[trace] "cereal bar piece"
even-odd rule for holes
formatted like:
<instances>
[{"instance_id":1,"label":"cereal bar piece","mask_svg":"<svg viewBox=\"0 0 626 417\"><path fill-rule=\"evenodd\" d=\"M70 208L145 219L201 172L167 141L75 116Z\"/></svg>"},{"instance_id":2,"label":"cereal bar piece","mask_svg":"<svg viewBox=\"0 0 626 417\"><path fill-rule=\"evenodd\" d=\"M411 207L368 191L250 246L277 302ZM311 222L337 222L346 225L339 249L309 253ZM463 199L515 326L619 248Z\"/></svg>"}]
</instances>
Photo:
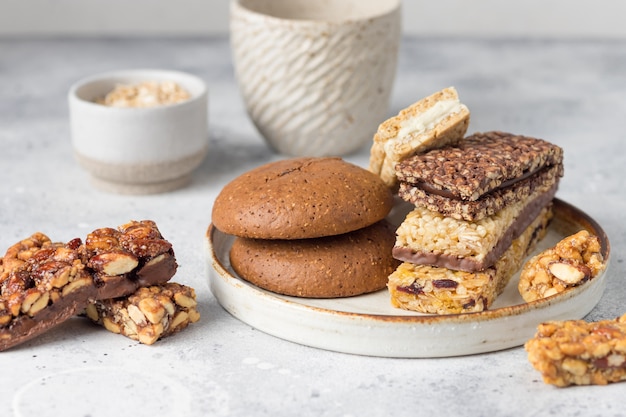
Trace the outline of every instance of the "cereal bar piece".
<instances>
[{"instance_id":1,"label":"cereal bar piece","mask_svg":"<svg viewBox=\"0 0 626 417\"><path fill-rule=\"evenodd\" d=\"M536 218L543 208L550 204L556 191L556 186L545 192L538 190L526 199L510 205L491 216L475 222L455 219L425 208L417 207L409 213L396 231L397 238L392 255L397 259L419 265L428 265L470 272L482 271L494 265L516 238L520 236L532 221Z\"/></svg>"},{"instance_id":2,"label":"cereal bar piece","mask_svg":"<svg viewBox=\"0 0 626 417\"><path fill-rule=\"evenodd\" d=\"M139 288L136 292L129 296L121 299L102 300L88 305L86 309L86 314L92 321L101 325L111 332L121 334L144 344L151 345L159 339L169 336L185 328L191 323L197 322L201 316L196 309L197 303L194 288L171 282L165 284Z\"/></svg>"},{"instance_id":3,"label":"cereal bar piece","mask_svg":"<svg viewBox=\"0 0 626 417\"><path fill-rule=\"evenodd\" d=\"M398 115L387 120L380 125L374 137L374 141L370 153L369 170L379 175L386 184L392 189L398 188L395 168L396 164L409 157L436 148L457 143L463 139L469 124L470 112L464 104L460 103L457 91L452 87L448 87L425 98L400 111Z\"/></svg>"},{"instance_id":4,"label":"cereal bar piece","mask_svg":"<svg viewBox=\"0 0 626 417\"><path fill-rule=\"evenodd\" d=\"M533 367L540 372L545 383L561 387L573 385L604 385L615 382L626 381L626 313L619 318L589 323L583 320L555 321L540 324L536 335L525 343L525 348L528 353L528 358Z\"/></svg>"},{"instance_id":5,"label":"cereal bar piece","mask_svg":"<svg viewBox=\"0 0 626 417\"><path fill-rule=\"evenodd\" d=\"M563 239L552 248L546 250L530 259L524 266L521 273L518 289L523 299L528 302L547 297L560 293L571 287L579 285L595 277L605 269L606 265L601 251L601 245L597 236L591 234L586 230L582 230L577 233Z\"/></svg>"},{"instance_id":6,"label":"cereal bar piece","mask_svg":"<svg viewBox=\"0 0 626 417\"><path fill-rule=\"evenodd\" d=\"M435 314L453 314L483 311L488 309L496 298L504 289L512 276L520 267L525 257L545 235L547 226L552 215L551 208L547 207L529 226L519 238L515 239L495 265L483 271L472 273L444 268L413 264L406 262L402 264L389 276L388 285L392 306L404 309Z\"/></svg>"},{"instance_id":7,"label":"cereal bar piece","mask_svg":"<svg viewBox=\"0 0 626 417\"><path fill-rule=\"evenodd\" d=\"M406 182L401 182L398 193L402 199L416 205L455 219L475 222L493 215L507 206L526 199L535 194L548 191L558 183L563 174L563 165L559 164L541 169L537 173L505 187L499 188L476 200L470 201L450 197L440 194L427 192L422 188Z\"/></svg>"},{"instance_id":8,"label":"cereal bar piece","mask_svg":"<svg viewBox=\"0 0 626 417\"><path fill-rule=\"evenodd\" d=\"M177 266L171 244L163 239L153 221L129 222L116 229L99 229L88 236L85 245L79 237L66 243L51 243L45 235L35 235L9 248L2 262L2 281L0 285L0 351L4 350L26 341L50 329L85 309L90 301L125 296L132 293L142 286L164 283L174 275Z\"/></svg>"},{"instance_id":9,"label":"cereal bar piece","mask_svg":"<svg viewBox=\"0 0 626 417\"><path fill-rule=\"evenodd\" d=\"M476 133L455 145L433 150L407 159L396 166L396 174L399 180L421 188L430 193L468 201L475 201L486 194L505 187L539 172L542 168L561 165L563 158L563 152L561 148L544 140L502 132Z\"/></svg>"}]
</instances>

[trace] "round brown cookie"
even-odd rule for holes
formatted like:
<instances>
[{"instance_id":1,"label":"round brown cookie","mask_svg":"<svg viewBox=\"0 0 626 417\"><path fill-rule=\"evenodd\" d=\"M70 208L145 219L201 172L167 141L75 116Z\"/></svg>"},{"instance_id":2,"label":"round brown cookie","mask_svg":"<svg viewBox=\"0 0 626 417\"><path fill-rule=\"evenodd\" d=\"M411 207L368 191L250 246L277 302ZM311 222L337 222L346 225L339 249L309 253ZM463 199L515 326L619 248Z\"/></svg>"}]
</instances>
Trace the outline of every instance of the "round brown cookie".
<instances>
[{"instance_id":1,"label":"round brown cookie","mask_svg":"<svg viewBox=\"0 0 626 417\"><path fill-rule=\"evenodd\" d=\"M266 164L241 175L225 186L213 204L212 223L222 232L242 237L262 239L297 239L312 238L342 234L368 226L383 219L392 208L393 198L390 191L378 176L362 168L338 158L326 157L322 158L298 158L283 160Z\"/></svg>"},{"instance_id":2,"label":"round brown cookie","mask_svg":"<svg viewBox=\"0 0 626 417\"><path fill-rule=\"evenodd\" d=\"M381 221L363 229L340 235L313 239L289 240L269 240L242 238L236 238L230 252L231 265L239 276L257 286L273 292L292 296L314 298L329 298L353 296L380 290L386 287L387 279L399 264L390 254L395 241L395 233L393 228L387 221Z\"/></svg>"}]
</instances>

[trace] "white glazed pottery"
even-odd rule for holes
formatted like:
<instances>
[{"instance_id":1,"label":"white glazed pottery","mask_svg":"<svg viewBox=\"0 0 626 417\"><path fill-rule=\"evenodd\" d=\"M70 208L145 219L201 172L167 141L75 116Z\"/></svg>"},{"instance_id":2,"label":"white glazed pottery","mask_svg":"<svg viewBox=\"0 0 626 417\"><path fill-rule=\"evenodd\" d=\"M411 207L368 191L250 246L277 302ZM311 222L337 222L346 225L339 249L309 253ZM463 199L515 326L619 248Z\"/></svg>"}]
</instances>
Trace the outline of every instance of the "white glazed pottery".
<instances>
[{"instance_id":1,"label":"white glazed pottery","mask_svg":"<svg viewBox=\"0 0 626 417\"><path fill-rule=\"evenodd\" d=\"M260 133L277 152L293 156L315 156L344 155L354 152L370 142L380 123L386 119L396 70L401 30L401 0L236 0L231 3L231 44L237 80L249 115Z\"/></svg>"},{"instance_id":2,"label":"white glazed pottery","mask_svg":"<svg viewBox=\"0 0 626 417\"><path fill-rule=\"evenodd\" d=\"M518 274L514 277L489 310L476 313L445 315L430 315L392 308L387 290L354 297L327 299L297 298L272 293L250 284L236 275L229 263L229 253L234 237L223 233L211 225L205 240L209 260L208 277L211 290L220 304L231 314L249 325L274 336L305 345L340 352L372 356L416 358L458 356L490 352L520 346L533 337L539 324L545 321L579 319L588 314L601 299L607 283L607 270L586 283L550 297L527 303L521 297L517 289ZM608 264L610 255L610 244L607 236L599 224L582 211L561 200L555 199L554 217L547 234L533 254L552 246L562 239L584 228L600 238L604 257ZM393 212L389 220L397 221L403 211L399 210L396 217Z\"/></svg>"},{"instance_id":3,"label":"white glazed pottery","mask_svg":"<svg viewBox=\"0 0 626 417\"><path fill-rule=\"evenodd\" d=\"M198 77L181 72L160 70L125 70L106 73L83 79L72 86L68 94L72 142L76 159L92 176L94 185L107 191L129 194L145 194L171 191L187 184L194 169L198 167L208 152L208 104L206 84ZM146 108L125 108L111 107L95 103L96 99L103 97L119 84L128 85L138 84L146 81L173 81L189 92L191 97L183 102Z\"/></svg>"}]
</instances>

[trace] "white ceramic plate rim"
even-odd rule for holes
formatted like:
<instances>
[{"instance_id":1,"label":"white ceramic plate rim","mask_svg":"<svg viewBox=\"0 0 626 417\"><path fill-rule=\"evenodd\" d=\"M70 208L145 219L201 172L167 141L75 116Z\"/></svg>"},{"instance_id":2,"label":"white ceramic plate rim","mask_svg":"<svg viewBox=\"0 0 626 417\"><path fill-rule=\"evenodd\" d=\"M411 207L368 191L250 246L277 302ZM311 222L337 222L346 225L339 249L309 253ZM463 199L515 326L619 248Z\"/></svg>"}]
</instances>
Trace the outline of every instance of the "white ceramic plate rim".
<instances>
[{"instance_id":1,"label":"white ceramic plate rim","mask_svg":"<svg viewBox=\"0 0 626 417\"><path fill-rule=\"evenodd\" d=\"M211 225L205 240L209 256L209 285L218 302L232 315L257 329L283 339L305 345L339 352L374 356L415 358L457 356L489 352L520 346L533 335L539 323L549 320L579 319L588 314L599 301L606 286L606 271L582 285L543 300L506 306L478 313L439 316L414 313L393 309L397 314L374 314L363 311L341 311L333 303L342 303L345 299L323 300L288 297L263 290L238 277L230 268L226 250L232 237L224 234ZM608 264L610 248L607 236L598 223L580 210L555 198L555 220L577 230L583 228L601 237L605 257ZM385 294L384 290L376 294L352 297L352 300L381 297Z\"/></svg>"}]
</instances>

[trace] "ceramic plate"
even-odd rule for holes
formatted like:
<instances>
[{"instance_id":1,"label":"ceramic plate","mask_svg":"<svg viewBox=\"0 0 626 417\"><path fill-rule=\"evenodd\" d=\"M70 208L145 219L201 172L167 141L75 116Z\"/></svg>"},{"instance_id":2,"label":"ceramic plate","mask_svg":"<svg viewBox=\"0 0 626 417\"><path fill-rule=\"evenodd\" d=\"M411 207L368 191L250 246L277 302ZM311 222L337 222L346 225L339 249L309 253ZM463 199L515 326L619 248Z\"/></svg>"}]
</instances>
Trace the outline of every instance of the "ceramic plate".
<instances>
[{"instance_id":1,"label":"ceramic plate","mask_svg":"<svg viewBox=\"0 0 626 417\"><path fill-rule=\"evenodd\" d=\"M517 291L517 277L513 277L504 292L495 302L489 311L474 313L441 316L416 313L392 308L387 290L355 297L331 299L314 299L283 296L263 290L239 278L231 268L228 254L234 238L221 232L211 225L205 239L210 258L209 281L211 290L221 305L234 316L259 330L286 340L313 347L347 353L375 356L416 358L457 356L489 352L519 346L534 335L538 324L548 320L580 319L590 312L599 301L606 286L606 272L579 286L546 299L525 303ZM555 198L554 211L555 215L546 236L538 246L535 253L552 246L561 239L582 229L586 229L601 238L604 258L609 262L610 247L607 236L598 223L577 208ZM404 207L396 207L390 216L397 218L403 217Z\"/></svg>"}]
</instances>

